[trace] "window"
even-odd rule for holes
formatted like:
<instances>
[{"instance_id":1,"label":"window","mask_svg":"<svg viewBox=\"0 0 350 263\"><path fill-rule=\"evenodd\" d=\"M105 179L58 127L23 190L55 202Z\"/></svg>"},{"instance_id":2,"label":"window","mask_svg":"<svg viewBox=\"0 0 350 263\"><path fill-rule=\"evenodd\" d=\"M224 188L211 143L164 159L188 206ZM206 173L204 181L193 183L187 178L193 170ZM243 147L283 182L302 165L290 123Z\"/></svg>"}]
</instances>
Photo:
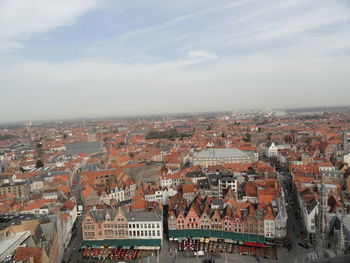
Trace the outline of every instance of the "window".
<instances>
[{"instance_id":1,"label":"window","mask_svg":"<svg viewBox=\"0 0 350 263\"><path fill-rule=\"evenodd\" d=\"M104 232L105 236L113 236L114 232L115 231L109 230L105 230L105 234Z\"/></svg>"},{"instance_id":2,"label":"window","mask_svg":"<svg viewBox=\"0 0 350 263\"><path fill-rule=\"evenodd\" d=\"M92 240L95 236L95 233L93 232L85 232L85 237L87 238L91 238Z\"/></svg>"},{"instance_id":3,"label":"window","mask_svg":"<svg viewBox=\"0 0 350 263\"><path fill-rule=\"evenodd\" d=\"M158 229L157 234L157 236L160 236L160 231Z\"/></svg>"}]
</instances>

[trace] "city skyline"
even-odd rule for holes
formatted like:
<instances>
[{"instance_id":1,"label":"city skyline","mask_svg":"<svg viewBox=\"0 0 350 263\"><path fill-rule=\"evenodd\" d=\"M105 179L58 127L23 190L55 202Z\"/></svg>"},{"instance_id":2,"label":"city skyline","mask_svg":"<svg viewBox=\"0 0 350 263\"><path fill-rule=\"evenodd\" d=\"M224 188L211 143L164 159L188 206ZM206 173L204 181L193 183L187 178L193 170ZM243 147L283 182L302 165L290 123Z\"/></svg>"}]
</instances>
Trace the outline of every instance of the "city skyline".
<instances>
[{"instance_id":1,"label":"city skyline","mask_svg":"<svg viewBox=\"0 0 350 263\"><path fill-rule=\"evenodd\" d=\"M114 116L191 112L227 111L243 109L330 106L348 105L347 98L350 94L349 84L350 5L345 1L305 1L282 2L274 1L218 1L165 2L153 1L123 3L109 0L42 1L25 2L18 0L7 1L3 0L0 5L0 61L1 121L35 120Z\"/></svg>"}]
</instances>

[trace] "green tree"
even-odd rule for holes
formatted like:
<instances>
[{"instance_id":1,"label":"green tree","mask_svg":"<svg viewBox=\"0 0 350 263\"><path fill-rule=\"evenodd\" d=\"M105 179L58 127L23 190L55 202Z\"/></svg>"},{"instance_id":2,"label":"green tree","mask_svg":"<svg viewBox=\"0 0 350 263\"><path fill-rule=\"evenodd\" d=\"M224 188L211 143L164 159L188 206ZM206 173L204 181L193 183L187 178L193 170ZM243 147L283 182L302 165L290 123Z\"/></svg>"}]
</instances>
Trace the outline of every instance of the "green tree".
<instances>
[{"instance_id":1,"label":"green tree","mask_svg":"<svg viewBox=\"0 0 350 263\"><path fill-rule=\"evenodd\" d=\"M251 142L251 134L247 133L246 133L243 139L244 142Z\"/></svg>"},{"instance_id":2,"label":"green tree","mask_svg":"<svg viewBox=\"0 0 350 263\"><path fill-rule=\"evenodd\" d=\"M36 164L36 168L40 168L44 167L44 165L43 161L39 160L37 160Z\"/></svg>"}]
</instances>

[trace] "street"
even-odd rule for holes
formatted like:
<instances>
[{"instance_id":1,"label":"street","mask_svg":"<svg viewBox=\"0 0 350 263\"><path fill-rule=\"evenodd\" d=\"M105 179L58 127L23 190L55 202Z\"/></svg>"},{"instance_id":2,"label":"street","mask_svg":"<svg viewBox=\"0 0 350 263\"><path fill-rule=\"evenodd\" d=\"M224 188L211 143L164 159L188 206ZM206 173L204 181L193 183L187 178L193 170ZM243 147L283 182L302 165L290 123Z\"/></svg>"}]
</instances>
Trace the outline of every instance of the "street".
<instances>
[{"instance_id":1,"label":"street","mask_svg":"<svg viewBox=\"0 0 350 263\"><path fill-rule=\"evenodd\" d=\"M288 219L287 230L287 235L289 239L292 249L288 251L287 249L281 248L277 249L278 262L284 262L283 259L289 259L285 262L303 262L308 260L308 253L315 251L311 246L307 249L300 246L299 243L303 243L306 239L304 227L300 213L298 211L298 206L296 198L295 200L295 195L292 191L292 178L288 172L277 172L277 176L281 186L282 186L285 194L285 199L287 206ZM295 215L299 215L297 219ZM290 260L293 259L293 261Z\"/></svg>"},{"instance_id":2,"label":"street","mask_svg":"<svg viewBox=\"0 0 350 263\"><path fill-rule=\"evenodd\" d=\"M81 262L82 258L82 254L79 250L82 244L82 230L81 226L83 215L82 216L78 216L76 221L72 230L72 236L70 242L68 246L65 250L63 258L63 262ZM73 180L72 188L72 192L77 202L77 206L81 204L81 196L80 177L80 173L76 173Z\"/></svg>"}]
</instances>

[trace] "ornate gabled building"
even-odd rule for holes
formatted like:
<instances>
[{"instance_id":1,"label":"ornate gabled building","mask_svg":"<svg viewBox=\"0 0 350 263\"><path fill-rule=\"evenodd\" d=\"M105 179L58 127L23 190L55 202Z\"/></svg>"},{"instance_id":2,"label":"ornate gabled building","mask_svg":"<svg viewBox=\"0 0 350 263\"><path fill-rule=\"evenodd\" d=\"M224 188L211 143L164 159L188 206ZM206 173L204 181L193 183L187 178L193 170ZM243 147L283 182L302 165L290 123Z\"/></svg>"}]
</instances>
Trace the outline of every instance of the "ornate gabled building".
<instances>
[{"instance_id":1,"label":"ornate gabled building","mask_svg":"<svg viewBox=\"0 0 350 263\"><path fill-rule=\"evenodd\" d=\"M204 207L201 213L200 219L201 225L201 229L210 229L211 225L210 224L210 211L209 204L205 202Z\"/></svg>"},{"instance_id":2,"label":"ornate gabled building","mask_svg":"<svg viewBox=\"0 0 350 263\"><path fill-rule=\"evenodd\" d=\"M178 196L171 197L168 215L169 236L179 235L183 238L189 237L187 233L192 233L198 237L209 237L212 235L230 236L230 233L245 234L239 238L249 237L255 239L267 240L274 243L276 238L276 217L280 216L278 208L267 205L256 205L249 202L237 202L228 197L223 203L223 207L213 205L210 197L203 198L198 195L191 204L185 207L186 202ZM286 238L280 234L279 238Z\"/></svg>"},{"instance_id":3,"label":"ornate gabled building","mask_svg":"<svg viewBox=\"0 0 350 263\"><path fill-rule=\"evenodd\" d=\"M163 226L162 221L161 211L136 211L130 212L123 208L120 207L116 209L95 209L91 210L84 216L82 224L83 234L83 241L99 241L99 245L104 245L108 246L112 244L117 244L119 239L124 242L126 240L136 240L134 245L143 245L147 246L147 242L143 240L154 240L153 244L161 245L162 241Z\"/></svg>"},{"instance_id":4,"label":"ornate gabled building","mask_svg":"<svg viewBox=\"0 0 350 263\"><path fill-rule=\"evenodd\" d=\"M221 211L219 209L215 209L210 218L211 224L211 228L209 229L214 230L222 230L222 222Z\"/></svg>"},{"instance_id":5,"label":"ornate gabled building","mask_svg":"<svg viewBox=\"0 0 350 263\"><path fill-rule=\"evenodd\" d=\"M185 217L185 227L188 228L195 229L199 229L201 224L200 219L200 210L197 203L193 201Z\"/></svg>"}]
</instances>

